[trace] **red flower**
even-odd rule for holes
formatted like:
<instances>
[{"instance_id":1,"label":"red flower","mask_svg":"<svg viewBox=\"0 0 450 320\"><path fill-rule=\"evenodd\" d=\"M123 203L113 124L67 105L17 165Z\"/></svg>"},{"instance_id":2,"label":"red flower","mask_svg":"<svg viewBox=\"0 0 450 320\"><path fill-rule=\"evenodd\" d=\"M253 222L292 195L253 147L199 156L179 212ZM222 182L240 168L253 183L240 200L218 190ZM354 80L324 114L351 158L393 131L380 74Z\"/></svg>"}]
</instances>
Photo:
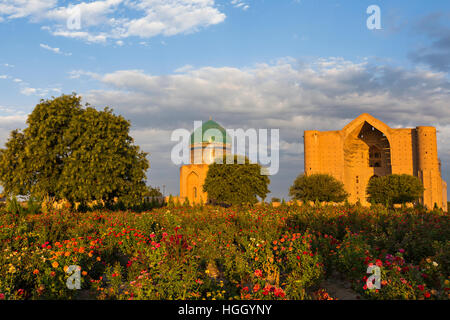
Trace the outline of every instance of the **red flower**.
<instances>
[{"instance_id":1,"label":"red flower","mask_svg":"<svg viewBox=\"0 0 450 320\"><path fill-rule=\"evenodd\" d=\"M418 289L421 291L425 290L424 289L424 286L422 285L418 285Z\"/></svg>"},{"instance_id":2,"label":"red flower","mask_svg":"<svg viewBox=\"0 0 450 320\"><path fill-rule=\"evenodd\" d=\"M260 269L256 269L258 270L255 270L254 275L257 277L262 277L263 275L261 270Z\"/></svg>"},{"instance_id":3,"label":"red flower","mask_svg":"<svg viewBox=\"0 0 450 320\"><path fill-rule=\"evenodd\" d=\"M284 297L285 295L284 291L280 288L275 288L274 292L275 296L280 297Z\"/></svg>"},{"instance_id":4,"label":"red flower","mask_svg":"<svg viewBox=\"0 0 450 320\"><path fill-rule=\"evenodd\" d=\"M425 292L424 296L426 297L424 298L429 298L431 296L429 292Z\"/></svg>"}]
</instances>

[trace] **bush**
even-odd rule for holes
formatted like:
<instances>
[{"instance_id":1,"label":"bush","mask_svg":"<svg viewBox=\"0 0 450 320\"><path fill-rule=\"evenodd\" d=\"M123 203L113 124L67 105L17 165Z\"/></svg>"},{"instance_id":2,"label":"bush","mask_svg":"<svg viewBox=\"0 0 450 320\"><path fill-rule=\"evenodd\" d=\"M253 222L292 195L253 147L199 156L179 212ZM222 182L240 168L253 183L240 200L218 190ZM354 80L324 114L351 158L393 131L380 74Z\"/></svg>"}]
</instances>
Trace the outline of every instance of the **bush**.
<instances>
[{"instance_id":1,"label":"bush","mask_svg":"<svg viewBox=\"0 0 450 320\"><path fill-rule=\"evenodd\" d=\"M269 192L268 187L270 181L267 175L261 174L262 168L259 164L254 164L250 163L249 159L245 158L242 164L239 162L240 158L234 155L233 163L226 163L226 156L224 156L221 163L214 163L210 164L205 182L203 186L203 191L208 193L208 200L213 203L225 205L231 205L254 204L258 202L257 197L264 199Z\"/></svg>"},{"instance_id":2,"label":"bush","mask_svg":"<svg viewBox=\"0 0 450 320\"><path fill-rule=\"evenodd\" d=\"M15 196L11 197L13 198L7 200L6 206L6 210L16 216L18 216L23 215L23 214L25 211L21 204L20 204Z\"/></svg>"},{"instance_id":3,"label":"bush","mask_svg":"<svg viewBox=\"0 0 450 320\"><path fill-rule=\"evenodd\" d=\"M369 197L369 201L373 203L378 203L391 207L395 204L403 204L414 202L423 196L424 188L422 183L419 178L407 174L395 175L397 174L380 177L373 177L369 182L367 189L367 193Z\"/></svg>"},{"instance_id":4,"label":"bush","mask_svg":"<svg viewBox=\"0 0 450 320\"><path fill-rule=\"evenodd\" d=\"M289 195L296 200L301 200L305 202L313 201L328 202L343 202L348 198L348 194L345 192L343 183L339 181L330 175L326 174L314 174L309 176L302 174L297 177L290 189Z\"/></svg>"}]
</instances>

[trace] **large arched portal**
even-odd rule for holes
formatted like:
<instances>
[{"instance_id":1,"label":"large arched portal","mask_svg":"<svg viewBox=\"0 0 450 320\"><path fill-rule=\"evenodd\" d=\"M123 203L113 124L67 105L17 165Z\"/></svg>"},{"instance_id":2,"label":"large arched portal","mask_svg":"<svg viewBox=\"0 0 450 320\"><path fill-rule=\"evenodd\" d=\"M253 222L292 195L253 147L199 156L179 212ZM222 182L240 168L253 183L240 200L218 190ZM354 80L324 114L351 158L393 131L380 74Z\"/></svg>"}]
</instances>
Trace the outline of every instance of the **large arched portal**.
<instances>
[{"instance_id":1,"label":"large arched portal","mask_svg":"<svg viewBox=\"0 0 450 320\"><path fill-rule=\"evenodd\" d=\"M367 198L366 191L367 185L371 177L376 176L384 176L392 173L390 144L388 139L384 133L366 121L353 130L345 139L344 144L345 184L350 195L350 201L354 202L359 201L363 203L367 203Z\"/></svg>"}]
</instances>

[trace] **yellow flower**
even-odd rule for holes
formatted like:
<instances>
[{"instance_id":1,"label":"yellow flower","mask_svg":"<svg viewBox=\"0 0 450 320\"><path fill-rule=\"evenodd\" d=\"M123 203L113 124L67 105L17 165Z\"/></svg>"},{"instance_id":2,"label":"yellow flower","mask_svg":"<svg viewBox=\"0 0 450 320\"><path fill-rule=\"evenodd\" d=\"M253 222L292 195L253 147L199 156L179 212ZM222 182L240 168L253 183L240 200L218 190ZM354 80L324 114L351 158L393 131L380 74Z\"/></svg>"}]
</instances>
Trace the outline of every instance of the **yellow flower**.
<instances>
[{"instance_id":1,"label":"yellow flower","mask_svg":"<svg viewBox=\"0 0 450 320\"><path fill-rule=\"evenodd\" d=\"M10 273L15 273L16 272L16 268L15 267L11 265L8 271Z\"/></svg>"},{"instance_id":2,"label":"yellow flower","mask_svg":"<svg viewBox=\"0 0 450 320\"><path fill-rule=\"evenodd\" d=\"M57 268L59 265L60 264L56 261L55 260L52 264L53 268Z\"/></svg>"}]
</instances>

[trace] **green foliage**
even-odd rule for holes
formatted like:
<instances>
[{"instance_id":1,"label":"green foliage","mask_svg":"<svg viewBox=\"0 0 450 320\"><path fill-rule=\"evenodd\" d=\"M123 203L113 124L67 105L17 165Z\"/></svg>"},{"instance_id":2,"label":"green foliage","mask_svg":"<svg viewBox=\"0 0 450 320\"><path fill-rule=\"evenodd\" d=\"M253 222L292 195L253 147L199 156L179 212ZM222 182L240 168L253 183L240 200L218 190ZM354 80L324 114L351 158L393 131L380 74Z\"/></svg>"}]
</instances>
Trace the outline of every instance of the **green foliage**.
<instances>
[{"instance_id":1,"label":"green foliage","mask_svg":"<svg viewBox=\"0 0 450 320\"><path fill-rule=\"evenodd\" d=\"M175 205L173 198L173 197L170 193L168 200L167 206L170 208L173 208Z\"/></svg>"},{"instance_id":2,"label":"green foliage","mask_svg":"<svg viewBox=\"0 0 450 320\"><path fill-rule=\"evenodd\" d=\"M305 202L313 201L316 202L343 202L348 198L348 194L345 192L343 183L339 181L330 175L326 174L315 174L307 176L308 175L301 174L296 179L290 189L289 195L296 200L301 200Z\"/></svg>"},{"instance_id":3,"label":"green foliage","mask_svg":"<svg viewBox=\"0 0 450 320\"><path fill-rule=\"evenodd\" d=\"M233 204L237 205L246 204L254 204L258 202L257 196L264 200L269 191L268 187L270 180L267 175L261 175L261 165L250 163L248 158L243 159L245 163L240 164L239 157L234 155L233 163L226 163L226 156L224 156L222 164L216 162L209 165L208 173L203 186L203 191L208 193L208 200L214 203L223 204Z\"/></svg>"},{"instance_id":4,"label":"green foliage","mask_svg":"<svg viewBox=\"0 0 450 320\"><path fill-rule=\"evenodd\" d=\"M30 196L27 202L27 213L32 214L37 214L41 212L41 203L37 198Z\"/></svg>"},{"instance_id":5,"label":"green foliage","mask_svg":"<svg viewBox=\"0 0 450 320\"><path fill-rule=\"evenodd\" d=\"M128 204L141 200L146 191L145 180L145 173L149 166L145 153L141 152L137 146L133 145L133 140L129 135L130 123L121 116L115 116L109 108L100 111L88 106L84 109L81 104L81 97L71 94L58 97L51 100L42 100L28 117L27 126L23 132L13 131L4 149L0 150L0 181L7 195L32 195L42 198L48 196L57 200L66 199L72 202L88 202L94 200L101 200L111 203L115 197Z\"/></svg>"},{"instance_id":6,"label":"green foliage","mask_svg":"<svg viewBox=\"0 0 450 320\"><path fill-rule=\"evenodd\" d=\"M14 215L15 216L20 216L24 214L25 212L25 210L19 202L15 196L11 197L13 198L7 200L6 207L7 212L8 212Z\"/></svg>"},{"instance_id":7,"label":"green foliage","mask_svg":"<svg viewBox=\"0 0 450 320\"><path fill-rule=\"evenodd\" d=\"M146 193L146 197L161 197L164 195L160 192L160 188L158 187L154 188L150 186L148 186L147 189L148 189Z\"/></svg>"},{"instance_id":8,"label":"green foliage","mask_svg":"<svg viewBox=\"0 0 450 320\"><path fill-rule=\"evenodd\" d=\"M395 204L404 204L413 202L419 199L423 195L424 189L423 185L419 178L407 174L395 175L397 174L380 177L373 177L369 182L367 189L367 193L369 197L369 201L373 203L379 203L391 207Z\"/></svg>"}]
</instances>

